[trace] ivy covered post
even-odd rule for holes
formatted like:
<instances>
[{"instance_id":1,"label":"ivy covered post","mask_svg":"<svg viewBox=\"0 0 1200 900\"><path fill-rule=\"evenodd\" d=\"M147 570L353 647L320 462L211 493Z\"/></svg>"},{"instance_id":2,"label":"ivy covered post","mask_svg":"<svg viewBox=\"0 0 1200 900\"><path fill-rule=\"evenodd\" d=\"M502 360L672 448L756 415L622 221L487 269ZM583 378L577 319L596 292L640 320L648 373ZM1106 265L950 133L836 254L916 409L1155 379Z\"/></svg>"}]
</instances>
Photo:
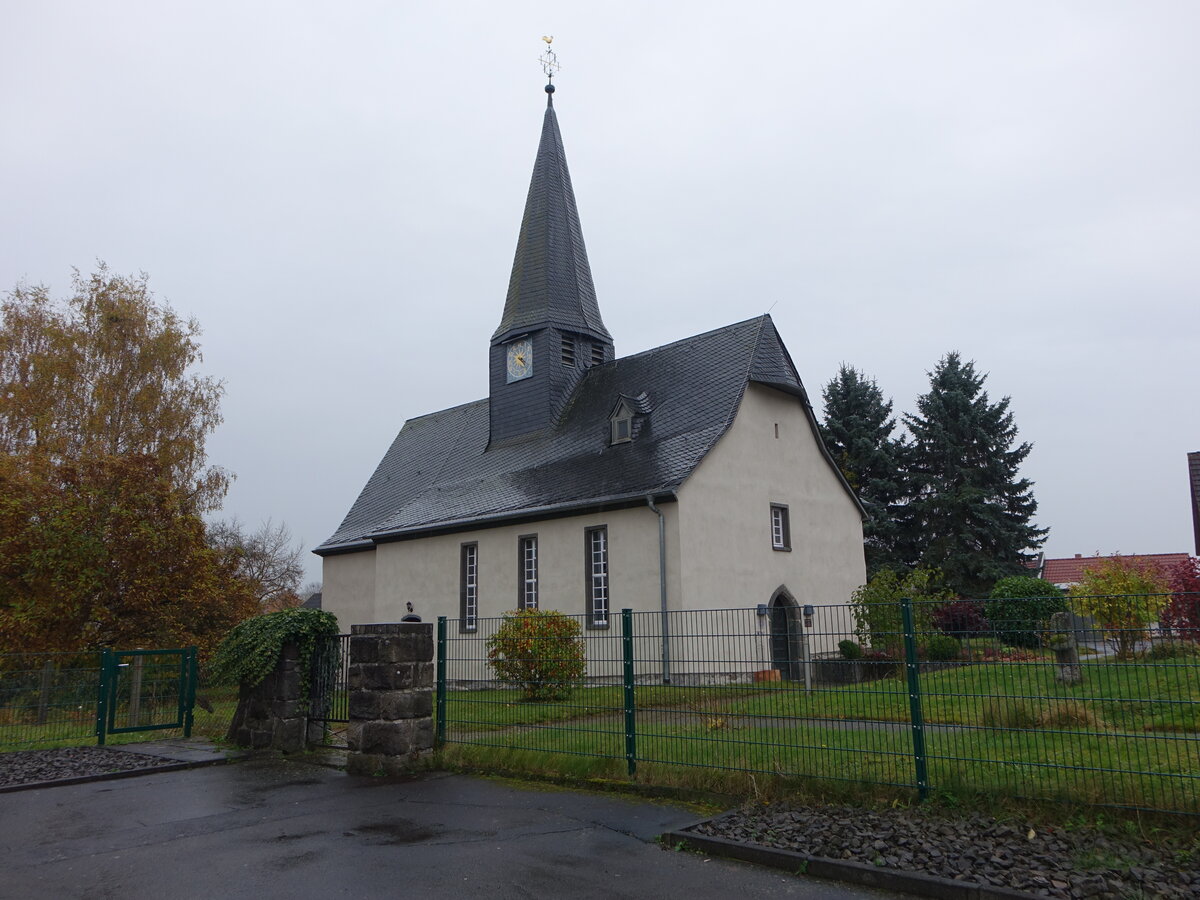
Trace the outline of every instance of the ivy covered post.
<instances>
[{"instance_id":1,"label":"ivy covered post","mask_svg":"<svg viewBox=\"0 0 1200 900\"><path fill-rule=\"evenodd\" d=\"M295 608L248 619L234 628L222 643L213 659L212 674L216 680L236 680L239 684L239 701L226 738L236 745L255 749L271 749L289 753L305 751L313 667L319 663L318 647L325 640L338 634L337 620L332 614L319 610Z\"/></svg>"}]
</instances>

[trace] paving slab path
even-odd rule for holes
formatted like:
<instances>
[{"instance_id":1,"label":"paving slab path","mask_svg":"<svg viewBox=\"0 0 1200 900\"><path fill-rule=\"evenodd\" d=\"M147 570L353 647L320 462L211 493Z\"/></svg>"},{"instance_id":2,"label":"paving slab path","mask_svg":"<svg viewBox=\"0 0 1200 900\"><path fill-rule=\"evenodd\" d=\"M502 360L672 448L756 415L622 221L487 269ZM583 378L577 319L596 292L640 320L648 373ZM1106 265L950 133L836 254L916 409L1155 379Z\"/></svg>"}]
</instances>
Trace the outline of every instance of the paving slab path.
<instances>
[{"instance_id":1,"label":"paving slab path","mask_svg":"<svg viewBox=\"0 0 1200 900\"><path fill-rule=\"evenodd\" d=\"M0 853L6 863L0 881L0 898L232 898L439 897L553 898L784 897L865 900L902 896L820 881L660 847L655 836L694 822L699 816L684 806L432 772L406 779L370 779L294 760L267 758L117 780L41 788L0 795Z\"/></svg>"}]
</instances>

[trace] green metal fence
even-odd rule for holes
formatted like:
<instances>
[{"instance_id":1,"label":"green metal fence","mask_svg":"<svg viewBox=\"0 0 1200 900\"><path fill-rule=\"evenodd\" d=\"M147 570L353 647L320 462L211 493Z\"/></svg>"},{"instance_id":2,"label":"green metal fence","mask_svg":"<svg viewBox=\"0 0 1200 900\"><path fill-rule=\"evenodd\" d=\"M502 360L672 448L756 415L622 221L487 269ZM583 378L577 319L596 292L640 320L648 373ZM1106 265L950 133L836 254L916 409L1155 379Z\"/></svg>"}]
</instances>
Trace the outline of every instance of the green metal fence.
<instances>
[{"instance_id":1,"label":"green metal fence","mask_svg":"<svg viewBox=\"0 0 1200 900\"><path fill-rule=\"evenodd\" d=\"M102 746L110 735L177 729L190 737L197 682L197 660L196 647L172 649L0 655L0 747L83 743L93 739Z\"/></svg>"},{"instance_id":2,"label":"green metal fence","mask_svg":"<svg viewBox=\"0 0 1200 900\"><path fill-rule=\"evenodd\" d=\"M437 734L441 744L488 748L492 759L531 751L565 759L591 759L651 781L678 766L885 786L928 794L987 794L1200 814L1200 633L1177 633L1132 619L1106 629L1076 607L1053 619L1016 622L990 610L995 623L988 623L983 604L964 600L951 615L942 605L906 602L861 609L857 620L847 605L781 606L667 613L623 612L607 631L590 630L578 619L588 666L566 700L528 701L519 687L497 681L488 658L488 641L504 620L478 619L474 631L464 633L458 620L438 620Z\"/></svg>"}]
</instances>

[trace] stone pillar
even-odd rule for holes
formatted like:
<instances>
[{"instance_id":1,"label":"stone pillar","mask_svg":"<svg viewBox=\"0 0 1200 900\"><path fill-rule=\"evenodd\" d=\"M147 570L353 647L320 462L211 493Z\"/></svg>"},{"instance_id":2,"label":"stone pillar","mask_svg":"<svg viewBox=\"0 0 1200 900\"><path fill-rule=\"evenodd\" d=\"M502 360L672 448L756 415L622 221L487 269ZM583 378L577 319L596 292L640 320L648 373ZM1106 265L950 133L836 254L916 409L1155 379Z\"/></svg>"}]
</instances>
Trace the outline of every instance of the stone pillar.
<instances>
[{"instance_id":1,"label":"stone pillar","mask_svg":"<svg viewBox=\"0 0 1200 900\"><path fill-rule=\"evenodd\" d=\"M351 626L350 661L348 680L350 724L347 735L348 750L347 771L352 774L396 774L410 770L412 762L433 748L433 696L434 676L432 624L400 623Z\"/></svg>"},{"instance_id":2,"label":"stone pillar","mask_svg":"<svg viewBox=\"0 0 1200 900\"><path fill-rule=\"evenodd\" d=\"M243 683L239 689L239 701L227 735L227 740L239 746L255 749L271 749L289 753L305 751L307 717L302 711L300 696L301 689L299 651L296 644L288 643L283 646L280 659L275 669L256 686L250 687Z\"/></svg>"},{"instance_id":3,"label":"stone pillar","mask_svg":"<svg viewBox=\"0 0 1200 900\"><path fill-rule=\"evenodd\" d=\"M1071 614L1066 612L1059 612L1052 615L1050 622L1051 633L1049 643L1055 654L1057 666L1056 681L1068 685L1076 685L1082 683L1083 678L1075 632L1071 625Z\"/></svg>"}]
</instances>

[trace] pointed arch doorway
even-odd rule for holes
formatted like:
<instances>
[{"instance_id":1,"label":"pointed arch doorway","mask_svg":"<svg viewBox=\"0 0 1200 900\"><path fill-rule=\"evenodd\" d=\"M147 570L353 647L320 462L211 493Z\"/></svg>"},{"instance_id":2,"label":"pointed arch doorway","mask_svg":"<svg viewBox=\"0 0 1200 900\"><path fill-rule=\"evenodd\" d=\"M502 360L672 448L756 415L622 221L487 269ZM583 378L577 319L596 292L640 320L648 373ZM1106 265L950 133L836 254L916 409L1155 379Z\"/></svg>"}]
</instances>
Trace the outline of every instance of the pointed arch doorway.
<instances>
[{"instance_id":1,"label":"pointed arch doorway","mask_svg":"<svg viewBox=\"0 0 1200 900\"><path fill-rule=\"evenodd\" d=\"M768 608L770 631L770 650L772 667L779 670L783 680L799 680L802 676L802 643L803 637L800 610L794 598L785 586L781 585L772 595Z\"/></svg>"}]
</instances>

